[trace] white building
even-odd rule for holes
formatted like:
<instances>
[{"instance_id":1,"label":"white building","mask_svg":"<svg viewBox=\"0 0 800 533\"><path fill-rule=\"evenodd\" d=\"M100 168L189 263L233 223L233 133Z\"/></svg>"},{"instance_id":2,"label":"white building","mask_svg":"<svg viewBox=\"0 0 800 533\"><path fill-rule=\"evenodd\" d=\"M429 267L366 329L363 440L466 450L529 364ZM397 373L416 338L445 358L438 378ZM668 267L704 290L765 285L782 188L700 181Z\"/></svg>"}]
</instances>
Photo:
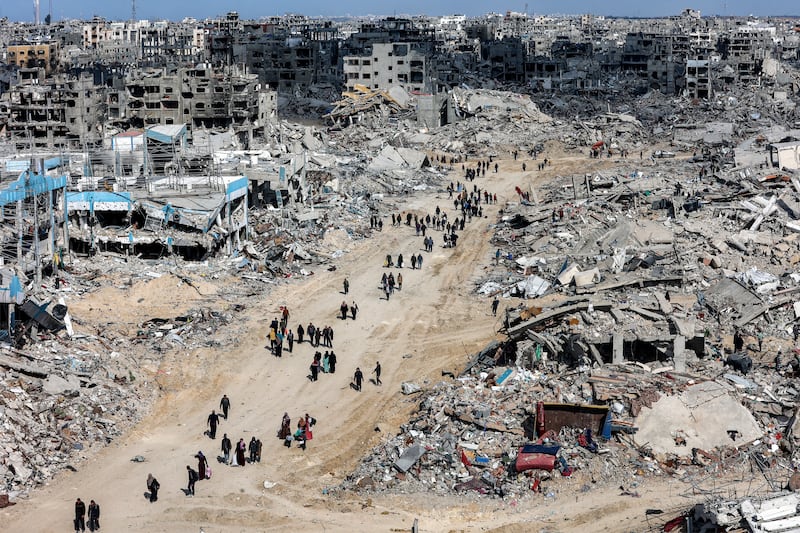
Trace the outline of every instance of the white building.
<instances>
[{"instance_id":1,"label":"white building","mask_svg":"<svg viewBox=\"0 0 800 533\"><path fill-rule=\"evenodd\" d=\"M387 89L398 84L410 92L414 91L425 92L430 90L430 62L426 55L416 48L417 43L374 43L372 47L372 54L368 56L348 56L344 58L344 68L345 80L348 90L352 90L357 84L363 85L371 89Z\"/></svg>"}]
</instances>

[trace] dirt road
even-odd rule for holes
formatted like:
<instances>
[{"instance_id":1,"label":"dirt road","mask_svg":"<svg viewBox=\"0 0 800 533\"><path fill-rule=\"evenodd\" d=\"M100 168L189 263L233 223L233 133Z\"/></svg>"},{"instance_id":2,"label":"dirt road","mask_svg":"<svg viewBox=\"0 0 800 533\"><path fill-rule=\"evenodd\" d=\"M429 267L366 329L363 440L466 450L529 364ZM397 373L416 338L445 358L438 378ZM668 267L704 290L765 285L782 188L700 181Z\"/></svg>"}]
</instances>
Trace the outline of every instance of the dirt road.
<instances>
[{"instance_id":1,"label":"dirt road","mask_svg":"<svg viewBox=\"0 0 800 533\"><path fill-rule=\"evenodd\" d=\"M102 531L192 532L311 531L408 531L417 517L423 531L485 531L509 525L504 531L565 531L594 523L593 531L616 531L626 519L639 520L641 506L665 501L663 489L643 490L641 500L624 497L602 503L604 522L595 522L599 493L568 504L574 510L566 513L562 501L540 501L532 505L473 497L434 497L426 495L328 495L326 489L339 483L373 445L394 432L416 406L419 397L400 394L400 383L410 379L427 388L442 379L441 370L459 371L468 355L480 349L494 336L500 322L489 313L490 301L474 296L474 284L494 256L488 242L499 206L484 206L485 218L468 223L455 249L442 248L441 232L434 231L434 252L425 253L422 270L409 269L409 256L421 252L422 237L415 237L413 227L392 227L387 211L382 232L354 244L330 272L321 267L303 281L280 286L244 316L249 334L237 345L215 350L170 353L154 377L153 387L161 388L161 397L150 414L134 430L88 460L76 464L77 472L64 471L48 486L34 492L30 498L2 511L1 531L69 532L75 498L100 503ZM290 307L290 327L300 324L332 325L338 362L335 374L322 374L316 383L305 378L315 349L305 342L279 359L269 354L264 337L269 322L282 304ZM502 161L500 174L488 173L473 183L505 199L516 200L513 186L564 172L574 172L590 163L557 155L552 168L540 173L529 171L522 177L518 162ZM235 442L255 436L264 442L262 463L233 468L215 462L223 432ZM306 411L319 420L307 450L285 448L275 436L285 410L292 416L292 425ZM404 288L386 301L377 287L382 273L399 271L382 267L386 253L405 255ZM428 191L403 199L403 210L426 214L441 206L452 221L458 214L445 194ZM181 489L186 486L186 465L197 465L193 456L200 449L210 458L214 478L198 483L196 497L188 498ZM224 393L232 399L231 417L220 424L216 441L204 436L205 420ZM366 382L360 394L349 387L356 365L368 379L377 359L383 364L382 387ZM147 474L152 472L162 483L158 502L151 504L144 497ZM357 320L336 318L341 301L356 301L360 309ZM350 295L342 295L342 279L350 279ZM146 457L144 464L129 461L137 454ZM265 490L264 481L276 484Z\"/></svg>"}]
</instances>

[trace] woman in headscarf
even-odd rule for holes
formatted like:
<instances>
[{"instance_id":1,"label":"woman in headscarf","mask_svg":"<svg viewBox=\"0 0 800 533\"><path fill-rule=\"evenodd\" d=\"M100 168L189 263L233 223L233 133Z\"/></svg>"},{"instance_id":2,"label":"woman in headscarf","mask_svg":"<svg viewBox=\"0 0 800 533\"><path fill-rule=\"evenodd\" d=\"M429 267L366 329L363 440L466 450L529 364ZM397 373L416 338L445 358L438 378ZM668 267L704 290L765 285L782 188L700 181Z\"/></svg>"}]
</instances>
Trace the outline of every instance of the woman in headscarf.
<instances>
[{"instance_id":1,"label":"woman in headscarf","mask_svg":"<svg viewBox=\"0 0 800 533\"><path fill-rule=\"evenodd\" d=\"M147 488L150 494L149 499L150 502L153 502L157 501L158 494L158 490L160 485L156 478L150 473L147 478Z\"/></svg>"},{"instance_id":2,"label":"woman in headscarf","mask_svg":"<svg viewBox=\"0 0 800 533\"><path fill-rule=\"evenodd\" d=\"M242 437L237 444L236 455L237 463L241 466L245 466L246 460L245 454L247 449L247 445Z\"/></svg>"},{"instance_id":3,"label":"woman in headscarf","mask_svg":"<svg viewBox=\"0 0 800 533\"><path fill-rule=\"evenodd\" d=\"M207 460L202 451L198 451L197 455L195 456L198 460L198 477L200 481L206 479L206 470L208 466Z\"/></svg>"},{"instance_id":4,"label":"woman in headscarf","mask_svg":"<svg viewBox=\"0 0 800 533\"><path fill-rule=\"evenodd\" d=\"M290 417L286 411L283 416L280 429L278 433L278 438L285 439L287 435L291 434L291 430L290 423L291 425Z\"/></svg>"}]
</instances>

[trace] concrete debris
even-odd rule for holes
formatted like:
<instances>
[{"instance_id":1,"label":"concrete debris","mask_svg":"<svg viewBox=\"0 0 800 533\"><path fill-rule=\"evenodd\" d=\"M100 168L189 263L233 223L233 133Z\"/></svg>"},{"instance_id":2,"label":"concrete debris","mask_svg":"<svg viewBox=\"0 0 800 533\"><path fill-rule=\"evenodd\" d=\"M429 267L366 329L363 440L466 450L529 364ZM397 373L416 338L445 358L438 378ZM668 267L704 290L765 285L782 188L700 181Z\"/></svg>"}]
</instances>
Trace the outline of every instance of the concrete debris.
<instances>
[{"instance_id":1,"label":"concrete debris","mask_svg":"<svg viewBox=\"0 0 800 533\"><path fill-rule=\"evenodd\" d=\"M409 96L402 87L394 86L387 91L370 89L364 85L356 84L353 91L342 93L342 99L334 103L333 109L323 116L335 122L344 117L348 117L352 122L352 117L373 110L378 110L382 113L395 113L407 109L409 104Z\"/></svg>"}]
</instances>

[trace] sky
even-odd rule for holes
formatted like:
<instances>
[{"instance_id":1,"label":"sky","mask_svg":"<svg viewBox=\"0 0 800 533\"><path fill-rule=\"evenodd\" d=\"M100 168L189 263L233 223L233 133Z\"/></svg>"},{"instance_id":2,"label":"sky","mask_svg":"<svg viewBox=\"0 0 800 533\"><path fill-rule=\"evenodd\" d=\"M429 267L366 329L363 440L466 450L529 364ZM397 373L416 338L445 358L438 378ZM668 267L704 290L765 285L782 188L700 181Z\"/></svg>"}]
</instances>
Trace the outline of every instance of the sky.
<instances>
[{"instance_id":1,"label":"sky","mask_svg":"<svg viewBox=\"0 0 800 533\"><path fill-rule=\"evenodd\" d=\"M295 0L291 2L266 2L262 0L232 0L224 2L217 0L136 0L137 19L157 20L161 19L178 20L188 17L200 19L219 16L230 10L238 11L242 19L256 19L263 16L282 15L288 13L327 17L340 16L375 15L381 16L411 14L441 15L460 14L475 16L491 12L526 11L525 0L508 3L494 1L462 0L458 2L438 0L377 1L357 0L334 2L327 0ZM652 17L677 15L685 8L699 9L702 15L762 16L775 15L800 16L800 3L796 0L749 1L741 0L696 0L683 3L630 0L608 0L604 3L572 0L549 0L540 2L528 1L526 10L530 14L577 14L588 13L611 16ZM72 18L88 19L96 15L112 20L128 20L131 15L131 0L40 0L41 20L52 9L53 20ZM32 22L34 18L33 0L0 0L0 16L16 21Z\"/></svg>"}]
</instances>

